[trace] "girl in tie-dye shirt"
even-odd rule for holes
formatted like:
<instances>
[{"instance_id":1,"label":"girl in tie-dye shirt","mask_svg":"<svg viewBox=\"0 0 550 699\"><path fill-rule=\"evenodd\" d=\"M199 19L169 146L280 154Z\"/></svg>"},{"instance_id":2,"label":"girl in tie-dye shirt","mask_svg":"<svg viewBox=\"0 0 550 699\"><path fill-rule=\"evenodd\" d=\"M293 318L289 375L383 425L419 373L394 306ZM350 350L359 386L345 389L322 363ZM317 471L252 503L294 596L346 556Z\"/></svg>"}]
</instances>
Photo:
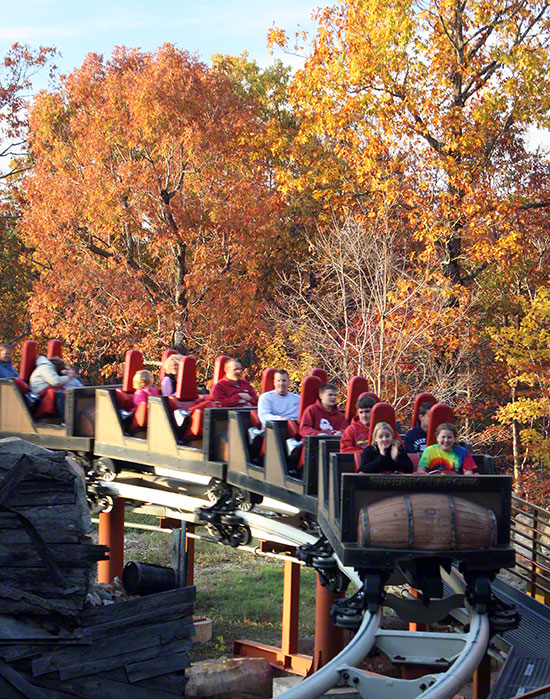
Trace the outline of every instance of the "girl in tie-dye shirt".
<instances>
[{"instance_id":1,"label":"girl in tie-dye shirt","mask_svg":"<svg viewBox=\"0 0 550 699\"><path fill-rule=\"evenodd\" d=\"M477 469L476 463L467 449L456 444L457 433L455 426L449 423L441 423L436 430L437 443L426 448L422 454L417 468L418 473L439 473L455 475L459 474L472 475Z\"/></svg>"}]
</instances>

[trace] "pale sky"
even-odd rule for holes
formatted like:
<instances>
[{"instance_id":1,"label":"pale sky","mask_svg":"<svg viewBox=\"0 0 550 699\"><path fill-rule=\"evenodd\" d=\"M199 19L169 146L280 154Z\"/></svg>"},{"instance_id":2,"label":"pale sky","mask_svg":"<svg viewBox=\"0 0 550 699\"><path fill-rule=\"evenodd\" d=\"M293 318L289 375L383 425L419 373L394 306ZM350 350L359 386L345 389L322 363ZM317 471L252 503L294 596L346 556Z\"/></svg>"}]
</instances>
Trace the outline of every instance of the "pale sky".
<instances>
[{"instance_id":1,"label":"pale sky","mask_svg":"<svg viewBox=\"0 0 550 699\"><path fill-rule=\"evenodd\" d=\"M61 73L68 73L81 64L87 52L95 52L110 56L114 45L124 45L150 51L167 42L175 43L179 48L198 53L201 59L207 62L212 54L219 53L237 55L245 51L262 66L270 65L276 57L285 63L298 68L300 60L276 50L272 57L266 46L266 34L273 25L283 28L292 39L297 30L313 30L312 13L317 7L336 3L320 0L241 0L237 2L214 0L195 1L187 0L59 0L0 0L2 22L0 26L0 56L4 55L13 43L17 42L36 47L40 45L57 47L62 55L55 60ZM37 87L47 87L43 77Z\"/></svg>"}]
</instances>

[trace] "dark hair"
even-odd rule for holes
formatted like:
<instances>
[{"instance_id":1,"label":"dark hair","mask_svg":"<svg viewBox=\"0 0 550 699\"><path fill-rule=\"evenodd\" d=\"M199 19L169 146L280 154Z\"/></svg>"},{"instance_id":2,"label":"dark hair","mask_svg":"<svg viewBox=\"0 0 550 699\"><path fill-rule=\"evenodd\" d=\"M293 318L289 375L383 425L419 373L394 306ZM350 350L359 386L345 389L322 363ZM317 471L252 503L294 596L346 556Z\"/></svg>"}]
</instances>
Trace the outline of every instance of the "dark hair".
<instances>
[{"instance_id":1,"label":"dark hair","mask_svg":"<svg viewBox=\"0 0 550 699\"><path fill-rule=\"evenodd\" d=\"M58 375L60 375L62 370L63 371L66 367L66 365L62 358L57 356L53 356L49 360L54 366Z\"/></svg>"},{"instance_id":2,"label":"dark hair","mask_svg":"<svg viewBox=\"0 0 550 699\"><path fill-rule=\"evenodd\" d=\"M289 377L289 372L285 369L275 369L274 374L274 375L278 373L278 374L285 375L288 377Z\"/></svg>"},{"instance_id":3,"label":"dark hair","mask_svg":"<svg viewBox=\"0 0 550 699\"><path fill-rule=\"evenodd\" d=\"M423 402L419 407L419 416L422 416L429 412L434 403L430 402Z\"/></svg>"},{"instance_id":4,"label":"dark hair","mask_svg":"<svg viewBox=\"0 0 550 699\"><path fill-rule=\"evenodd\" d=\"M456 440L457 438L457 431L455 425L451 423L442 423L437 426L435 433L436 437L439 436L440 432L444 430L447 430L452 432Z\"/></svg>"},{"instance_id":5,"label":"dark hair","mask_svg":"<svg viewBox=\"0 0 550 699\"><path fill-rule=\"evenodd\" d=\"M330 390L338 391L337 386L331 383L325 383L320 386L318 390L319 391L319 395L321 395Z\"/></svg>"},{"instance_id":6,"label":"dark hair","mask_svg":"<svg viewBox=\"0 0 550 699\"><path fill-rule=\"evenodd\" d=\"M367 395L361 395L356 403L356 409L360 409L371 408L375 405L377 401L371 396Z\"/></svg>"},{"instance_id":7,"label":"dark hair","mask_svg":"<svg viewBox=\"0 0 550 699\"><path fill-rule=\"evenodd\" d=\"M11 351L12 348L10 343L0 343L0 350L2 349L6 350Z\"/></svg>"}]
</instances>

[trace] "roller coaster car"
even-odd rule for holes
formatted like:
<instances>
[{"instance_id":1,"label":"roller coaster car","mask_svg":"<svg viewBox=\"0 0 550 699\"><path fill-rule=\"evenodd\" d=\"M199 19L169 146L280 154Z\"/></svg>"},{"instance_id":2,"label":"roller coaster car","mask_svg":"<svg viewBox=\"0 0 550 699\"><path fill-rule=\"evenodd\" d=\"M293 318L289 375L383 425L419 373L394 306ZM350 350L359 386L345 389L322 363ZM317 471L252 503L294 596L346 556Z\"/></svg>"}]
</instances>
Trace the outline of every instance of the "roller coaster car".
<instances>
[{"instance_id":1,"label":"roller coaster car","mask_svg":"<svg viewBox=\"0 0 550 699\"><path fill-rule=\"evenodd\" d=\"M91 453L93 448L95 409L95 387L84 387L67 389L65 393L65 418L48 416L38 419L30 411L17 384L20 379L0 379L0 437L16 436L31 442L38 443L47 448Z\"/></svg>"},{"instance_id":2,"label":"roller coaster car","mask_svg":"<svg viewBox=\"0 0 550 699\"><path fill-rule=\"evenodd\" d=\"M325 450L338 451L340 439L330 439L323 435L305 437L304 464L301 478L289 474L286 440L288 436L288 425L286 420L267 422L265 436L265 450L263 466L252 463L247 434L251 424L250 412L230 410L229 415L229 449L227 479L229 484L287 503L309 513L317 513L318 472L319 466L319 445L323 442Z\"/></svg>"},{"instance_id":3,"label":"roller coaster car","mask_svg":"<svg viewBox=\"0 0 550 699\"><path fill-rule=\"evenodd\" d=\"M149 397L147 413L147 421L144 428L132 433L127 430L119 407L120 399L115 390L97 389L96 394L97 411L96 422L96 438L94 449L95 455L133 464L139 466L172 468L179 471L207 475L217 478L223 478L225 474L225 461L218 457L220 449L220 436L227 425L227 409L223 410L224 416L218 416L216 411L206 410L204 416L204 440L199 439L183 442L181 430L176 424L168 397ZM203 444L206 450L203 456Z\"/></svg>"},{"instance_id":4,"label":"roller coaster car","mask_svg":"<svg viewBox=\"0 0 550 699\"><path fill-rule=\"evenodd\" d=\"M438 594L439 565L449 568L456 562L468 581L482 574L490 579L499 569L514 566L514 551L510 544L511 477L490 475L464 476L370 475L354 473L353 454L331 454L321 461L318 520L320 527L342 562L357 569L363 575L376 572L386 579L395 571L400 571L410 583L434 596Z\"/></svg>"}]
</instances>

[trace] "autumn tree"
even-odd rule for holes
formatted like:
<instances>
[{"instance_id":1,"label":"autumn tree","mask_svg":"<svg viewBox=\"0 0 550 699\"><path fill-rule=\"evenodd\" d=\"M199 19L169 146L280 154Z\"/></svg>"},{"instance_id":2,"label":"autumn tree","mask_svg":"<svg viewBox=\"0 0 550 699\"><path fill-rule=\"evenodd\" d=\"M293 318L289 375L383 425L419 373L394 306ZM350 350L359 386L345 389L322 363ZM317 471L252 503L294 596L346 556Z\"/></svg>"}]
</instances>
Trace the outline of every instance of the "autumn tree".
<instances>
[{"instance_id":1,"label":"autumn tree","mask_svg":"<svg viewBox=\"0 0 550 699\"><path fill-rule=\"evenodd\" d=\"M17 191L21 173L25 172L31 165L26 148L28 99L32 86L32 81L38 71L44 69L55 53L54 49L42 47L36 50L16 43L11 48L0 63L0 292L3 312L0 316L0 341L10 341L21 333L25 324L26 302L32 287L32 269L26 258L16 226L20 214L18 203Z\"/></svg>"},{"instance_id":2,"label":"autumn tree","mask_svg":"<svg viewBox=\"0 0 550 699\"><path fill-rule=\"evenodd\" d=\"M276 236L280 198L270 183L255 143L263 127L257 102L237 93L230 79L218 70L209 68L187 53L167 44L153 53L118 48L109 61L93 54L54 91L40 94L31 114L31 144L36 166L26 185L27 206L21 229L42 272L31 309L34 324L45 332L56 332L87 361L119 356L133 343L155 352L171 344L189 352L215 353L220 348L239 350L251 343L261 318L263 290L273 267L283 256L283 246Z\"/></svg>"},{"instance_id":3,"label":"autumn tree","mask_svg":"<svg viewBox=\"0 0 550 699\"><path fill-rule=\"evenodd\" d=\"M351 376L362 375L370 381L371 389L398 408L406 408L412 401L419 385L430 388L442 399L456 406L463 388L456 368L471 349L465 341L467 312L462 308L448 306L450 288L446 294L432 283L430 266L426 264L423 275L411 276L407 242L401 235L391 209L380 207L379 218L366 223L350 216L342 224L335 221L332 228L322 229L310 243L310 258L306 261L298 261L296 271L281 275L281 291L273 311L275 341L285 337L289 355L301 360L303 371L313 364L323 365L331 376L347 381Z\"/></svg>"},{"instance_id":4,"label":"autumn tree","mask_svg":"<svg viewBox=\"0 0 550 699\"><path fill-rule=\"evenodd\" d=\"M300 116L301 131L296 141L296 157L307 158L310 166L301 178L294 173L280 173L288 189L314 188L318 197L334 210L346 206L368 212L373 192L393 192L409 215L416 239L438 254L442 271L455 285L468 285L517 240L517 213L528 209L539 210L550 204L547 181L536 187L526 187L535 163L523 145L528 127L549 125L550 76L548 72L549 8L546 0L420 0L348 0L318 12L319 30L313 41L313 50L291 87L292 100ZM279 31L272 32L271 41L286 45L286 37Z\"/></svg>"}]
</instances>

